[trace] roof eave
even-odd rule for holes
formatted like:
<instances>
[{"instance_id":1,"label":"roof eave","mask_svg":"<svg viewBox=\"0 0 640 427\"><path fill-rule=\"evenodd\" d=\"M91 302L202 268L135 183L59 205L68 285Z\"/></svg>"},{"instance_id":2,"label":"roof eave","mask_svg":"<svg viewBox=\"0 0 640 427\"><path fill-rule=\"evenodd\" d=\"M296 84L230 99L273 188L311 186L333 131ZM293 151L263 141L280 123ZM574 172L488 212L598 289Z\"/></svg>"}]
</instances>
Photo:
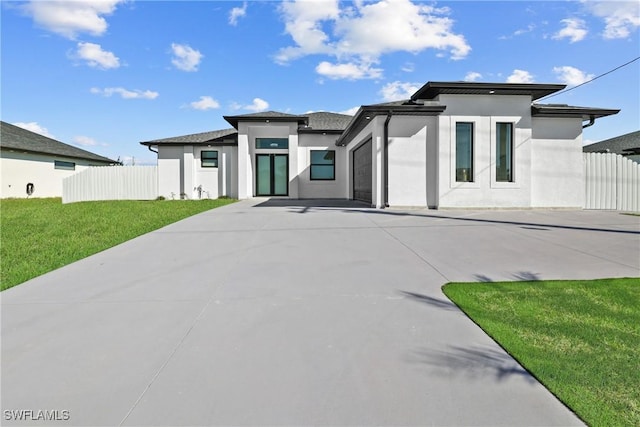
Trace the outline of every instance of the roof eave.
<instances>
[{"instance_id":1,"label":"roof eave","mask_svg":"<svg viewBox=\"0 0 640 427\"><path fill-rule=\"evenodd\" d=\"M400 105L391 107L378 105L364 106L360 107L356 114L336 142L337 147L346 145L345 140L352 138L363 129L366 125L362 125L363 121L369 121L376 116L389 114L406 116L408 115L431 116L440 114L446 109L446 105L424 105L419 104L415 105Z\"/></svg>"},{"instance_id":2,"label":"roof eave","mask_svg":"<svg viewBox=\"0 0 640 427\"><path fill-rule=\"evenodd\" d=\"M240 121L249 122L262 122L266 123L275 122L286 122L302 124L306 124L309 118L301 116L287 117L255 116L222 116L230 125L236 129L238 129L238 124Z\"/></svg>"},{"instance_id":3,"label":"roof eave","mask_svg":"<svg viewBox=\"0 0 640 427\"><path fill-rule=\"evenodd\" d=\"M530 95L533 100L539 99L566 88L564 84L515 83L497 83L475 82L427 82L411 96L410 100L415 101L419 99L433 99L441 94L470 94L477 95L483 93L490 95Z\"/></svg>"},{"instance_id":4,"label":"roof eave","mask_svg":"<svg viewBox=\"0 0 640 427\"><path fill-rule=\"evenodd\" d=\"M583 120L597 119L609 116L614 115L620 112L620 109L587 108L563 107L536 105L532 105L531 109L532 117L557 118L580 118Z\"/></svg>"}]
</instances>

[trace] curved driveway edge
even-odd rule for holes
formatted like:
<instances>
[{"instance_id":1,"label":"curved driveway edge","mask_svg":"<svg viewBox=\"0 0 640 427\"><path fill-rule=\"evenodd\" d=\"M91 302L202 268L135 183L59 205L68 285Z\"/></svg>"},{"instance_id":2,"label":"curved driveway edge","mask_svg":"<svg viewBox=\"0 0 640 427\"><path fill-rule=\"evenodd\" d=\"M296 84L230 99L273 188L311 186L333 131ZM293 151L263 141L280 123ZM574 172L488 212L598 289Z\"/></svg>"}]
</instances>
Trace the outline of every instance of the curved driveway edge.
<instances>
[{"instance_id":1,"label":"curved driveway edge","mask_svg":"<svg viewBox=\"0 0 640 427\"><path fill-rule=\"evenodd\" d=\"M255 198L196 215L0 293L2 313L2 425L206 425L581 425L580 421L485 334L442 294L440 287L450 281L569 279L640 276L640 218L612 212L580 211L471 211L373 210L348 202L267 201ZM33 420L40 415L60 420Z\"/></svg>"}]
</instances>

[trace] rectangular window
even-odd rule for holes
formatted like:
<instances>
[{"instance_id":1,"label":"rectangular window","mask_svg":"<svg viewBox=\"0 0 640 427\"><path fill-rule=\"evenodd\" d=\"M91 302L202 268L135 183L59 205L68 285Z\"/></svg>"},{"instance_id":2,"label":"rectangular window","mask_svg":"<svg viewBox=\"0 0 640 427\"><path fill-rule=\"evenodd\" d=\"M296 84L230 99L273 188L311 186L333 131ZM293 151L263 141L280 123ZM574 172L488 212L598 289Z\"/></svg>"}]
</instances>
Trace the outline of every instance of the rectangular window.
<instances>
[{"instance_id":1,"label":"rectangular window","mask_svg":"<svg viewBox=\"0 0 640 427\"><path fill-rule=\"evenodd\" d=\"M72 162L62 161L55 160L54 163L54 167L55 169L68 170L75 170L76 163Z\"/></svg>"},{"instance_id":2,"label":"rectangular window","mask_svg":"<svg viewBox=\"0 0 640 427\"><path fill-rule=\"evenodd\" d=\"M201 167L206 168L217 168L218 166L218 151L202 151L201 154Z\"/></svg>"},{"instance_id":3,"label":"rectangular window","mask_svg":"<svg viewBox=\"0 0 640 427\"><path fill-rule=\"evenodd\" d=\"M256 138L256 149L288 149L288 138Z\"/></svg>"},{"instance_id":4,"label":"rectangular window","mask_svg":"<svg viewBox=\"0 0 640 427\"><path fill-rule=\"evenodd\" d=\"M335 150L312 150L311 152L310 179L313 180L335 180Z\"/></svg>"},{"instance_id":5,"label":"rectangular window","mask_svg":"<svg viewBox=\"0 0 640 427\"><path fill-rule=\"evenodd\" d=\"M513 182L512 166L513 160L513 123L502 123L498 122L496 125L496 182Z\"/></svg>"},{"instance_id":6,"label":"rectangular window","mask_svg":"<svg viewBox=\"0 0 640 427\"><path fill-rule=\"evenodd\" d=\"M473 123L467 122L458 122L456 125L456 182L474 182L473 159Z\"/></svg>"}]
</instances>

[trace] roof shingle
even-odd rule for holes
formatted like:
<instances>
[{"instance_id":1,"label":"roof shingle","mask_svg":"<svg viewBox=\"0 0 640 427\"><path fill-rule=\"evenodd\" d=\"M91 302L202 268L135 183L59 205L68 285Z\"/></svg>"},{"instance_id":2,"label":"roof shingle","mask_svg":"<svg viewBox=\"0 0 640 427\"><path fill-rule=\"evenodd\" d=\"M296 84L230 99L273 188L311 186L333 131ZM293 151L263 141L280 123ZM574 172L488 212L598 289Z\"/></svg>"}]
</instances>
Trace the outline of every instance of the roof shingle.
<instances>
[{"instance_id":1,"label":"roof shingle","mask_svg":"<svg viewBox=\"0 0 640 427\"><path fill-rule=\"evenodd\" d=\"M113 164L117 163L116 161L90 152L61 142L51 138L41 135L0 120L0 148L21 151L46 154L79 159L88 160L105 164Z\"/></svg>"}]
</instances>

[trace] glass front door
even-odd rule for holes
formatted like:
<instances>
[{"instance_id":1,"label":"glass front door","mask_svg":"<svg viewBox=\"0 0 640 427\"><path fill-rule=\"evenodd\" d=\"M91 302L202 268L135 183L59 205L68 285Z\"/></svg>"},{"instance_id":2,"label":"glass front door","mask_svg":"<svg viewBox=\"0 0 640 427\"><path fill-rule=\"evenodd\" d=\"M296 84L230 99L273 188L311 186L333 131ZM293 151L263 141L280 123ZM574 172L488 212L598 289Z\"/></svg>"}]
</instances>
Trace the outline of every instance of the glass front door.
<instances>
[{"instance_id":1,"label":"glass front door","mask_svg":"<svg viewBox=\"0 0 640 427\"><path fill-rule=\"evenodd\" d=\"M288 154L256 154L256 196L288 196Z\"/></svg>"}]
</instances>

